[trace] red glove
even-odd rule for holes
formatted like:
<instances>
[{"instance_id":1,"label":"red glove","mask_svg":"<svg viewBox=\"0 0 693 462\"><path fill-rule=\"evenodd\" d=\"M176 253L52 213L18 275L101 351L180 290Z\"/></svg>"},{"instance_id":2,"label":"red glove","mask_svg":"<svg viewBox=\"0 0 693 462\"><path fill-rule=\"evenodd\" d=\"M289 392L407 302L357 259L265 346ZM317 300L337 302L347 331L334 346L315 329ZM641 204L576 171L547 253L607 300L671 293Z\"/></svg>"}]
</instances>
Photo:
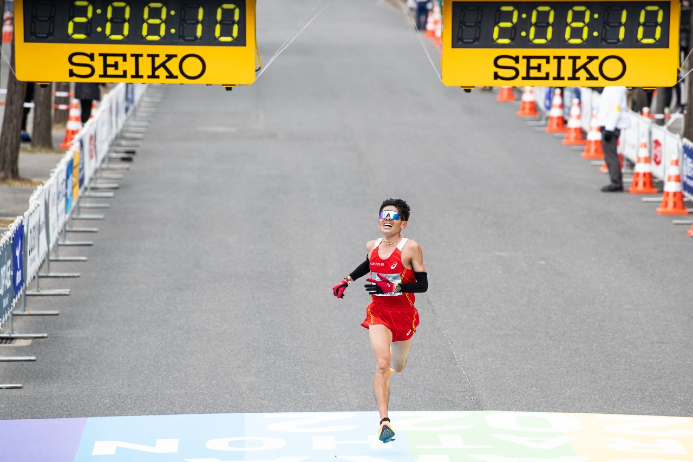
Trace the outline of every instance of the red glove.
<instances>
[{"instance_id":1,"label":"red glove","mask_svg":"<svg viewBox=\"0 0 693 462\"><path fill-rule=\"evenodd\" d=\"M390 293L394 292L394 283L389 282L385 276L381 274L376 273L378 277L383 280L367 279L367 281L373 284L365 284L366 291L373 295L374 294L381 294Z\"/></svg>"},{"instance_id":2,"label":"red glove","mask_svg":"<svg viewBox=\"0 0 693 462\"><path fill-rule=\"evenodd\" d=\"M333 287L333 294L338 298L342 298L344 297L344 293L346 289L350 283L347 278L344 278L339 284Z\"/></svg>"}]
</instances>

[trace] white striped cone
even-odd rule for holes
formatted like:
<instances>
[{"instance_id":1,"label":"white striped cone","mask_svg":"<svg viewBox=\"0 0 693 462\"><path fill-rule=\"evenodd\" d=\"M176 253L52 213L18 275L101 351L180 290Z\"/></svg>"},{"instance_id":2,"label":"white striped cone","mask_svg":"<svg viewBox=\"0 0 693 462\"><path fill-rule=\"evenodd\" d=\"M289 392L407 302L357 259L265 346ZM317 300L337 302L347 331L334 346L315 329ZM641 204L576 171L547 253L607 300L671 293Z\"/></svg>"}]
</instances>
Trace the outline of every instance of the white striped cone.
<instances>
[{"instance_id":1,"label":"white striped cone","mask_svg":"<svg viewBox=\"0 0 693 462\"><path fill-rule=\"evenodd\" d=\"M651 170L650 158L648 145L646 139L642 139L637 154L637 161L633 173L633 179L628 192L632 194L652 194L657 192L657 189L653 185Z\"/></svg>"},{"instance_id":2,"label":"white striped cone","mask_svg":"<svg viewBox=\"0 0 693 462\"><path fill-rule=\"evenodd\" d=\"M434 16L432 11L429 11L427 18L426 27L425 38L429 39L433 39L435 36L435 31Z\"/></svg>"},{"instance_id":3,"label":"white striped cone","mask_svg":"<svg viewBox=\"0 0 693 462\"><path fill-rule=\"evenodd\" d=\"M549 112L549 120L545 132L548 133L565 133L565 122L563 118L563 103L560 89L555 89L552 101L552 106Z\"/></svg>"},{"instance_id":4,"label":"white striped cone","mask_svg":"<svg viewBox=\"0 0 693 462\"><path fill-rule=\"evenodd\" d=\"M76 99L72 99L72 100L68 116L68 121L66 127L65 139L60 146L61 149L68 149L71 145L74 138L82 128L80 102Z\"/></svg>"},{"instance_id":5,"label":"white striped cone","mask_svg":"<svg viewBox=\"0 0 693 462\"><path fill-rule=\"evenodd\" d=\"M442 33L442 17L437 1L434 5L434 20L435 18L434 25L435 29L434 30L434 46L439 47L442 45L441 39Z\"/></svg>"},{"instance_id":6,"label":"white striped cone","mask_svg":"<svg viewBox=\"0 0 693 462\"><path fill-rule=\"evenodd\" d=\"M518 116L529 117L533 117L538 115L535 102L534 96L533 87L529 86L525 86L523 91L521 100L521 104L520 109L517 113Z\"/></svg>"},{"instance_id":7,"label":"white striped cone","mask_svg":"<svg viewBox=\"0 0 693 462\"><path fill-rule=\"evenodd\" d=\"M523 90L521 101L526 102L534 101L533 87L529 86L525 86Z\"/></svg>"},{"instance_id":8,"label":"white striped cone","mask_svg":"<svg viewBox=\"0 0 693 462\"><path fill-rule=\"evenodd\" d=\"M564 145L585 145L585 139L582 131L580 103L578 99L574 98L571 105L570 116L567 125L566 137L563 141Z\"/></svg>"},{"instance_id":9,"label":"white striped cone","mask_svg":"<svg viewBox=\"0 0 693 462\"><path fill-rule=\"evenodd\" d=\"M664 188L661 206L657 209L657 213L668 215L685 215L689 213L684 205L683 196L683 191L679 166L678 157L676 155L672 157L669 169L667 175L667 179Z\"/></svg>"},{"instance_id":10,"label":"white striped cone","mask_svg":"<svg viewBox=\"0 0 693 462\"><path fill-rule=\"evenodd\" d=\"M579 102L577 99L573 99L570 112L570 116L567 125L568 128L581 128L581 112Z\"/></svg>"},{"instance_id":11,"label":"white striped cone","mask_svg":"<svg viewBox=\"0 0 693 462\"><path fill-rule=\"evenodd\" d=\"M597 141L597 140L601 142L602 138L600 127L598 120L597 111L595 108L592 113L592 118L591 116L589 131L587 136L587 140L593 141Z\"/></svg>"},{"instance_id":12,"label":"white striped cone","mask_svg":"<svg viewBox=\"0 0 693 462\"><path fill-rule=\"evenodd\" d=\"M9 12L7 12L4 17L3 27L2 32L2 43L9 43L12 41L13 33L13 21Z\"/></svg>"},{"instance_id":13,"label":"white striped cone","mask_svg":"<svg viewBox=\"0 0 693 462\"><path fill-rule=\"evenodd\" d=\"M585 159L602 159L604 158L602 143L602 137L596 109L593 109L590 123L590 127L587 135L585 149L583 152L581 157Z\"/></svg>"},{"instance_id":14,"label":"white striped cone","mask_svg":"<svg viewBox=\"0 0 693 462\"><path fill-rule=\"evenodd\" d=\"M560 89L556 89L552 101L552 105L549 114L550 117L556 117L558 116L563 117L563 103Z\"/></svg>"}]
</instances>

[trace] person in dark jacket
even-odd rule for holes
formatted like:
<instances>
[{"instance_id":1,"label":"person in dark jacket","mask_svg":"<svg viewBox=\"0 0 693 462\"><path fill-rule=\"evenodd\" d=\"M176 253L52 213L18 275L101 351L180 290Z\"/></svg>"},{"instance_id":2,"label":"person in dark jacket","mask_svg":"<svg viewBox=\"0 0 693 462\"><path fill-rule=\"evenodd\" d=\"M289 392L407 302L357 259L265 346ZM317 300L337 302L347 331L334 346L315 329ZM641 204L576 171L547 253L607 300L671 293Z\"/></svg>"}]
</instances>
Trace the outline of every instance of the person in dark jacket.
<instances>
[{"instance_id":1,"label":"person in dark jacket","mask_svg":"<svg viewBox=\"0 0 693 462\"><path fill-rule=\"evenodd\" d=\"M31 138L27 130L27 121L31 108L24 106L23 110L23 114L21 124L21 142L31 142ZM35 82L28 82L26 86L26 90L25 94L24 103L32 103L34 99L35 87Z\"/></svg>"},{"instance_id":2,"label":"person in dark jacket","mask_svg":"<svg viewBox=\"0 0 693 462\"><path fill-rule=\"evenodd\" d=\"M99 87L106 84L92 83L75 83L75 98L80 101L81 109L81 121L83 125L90 119L93 100L94 101L100 101L101 91Z\"/></svg>"}]
</instances>

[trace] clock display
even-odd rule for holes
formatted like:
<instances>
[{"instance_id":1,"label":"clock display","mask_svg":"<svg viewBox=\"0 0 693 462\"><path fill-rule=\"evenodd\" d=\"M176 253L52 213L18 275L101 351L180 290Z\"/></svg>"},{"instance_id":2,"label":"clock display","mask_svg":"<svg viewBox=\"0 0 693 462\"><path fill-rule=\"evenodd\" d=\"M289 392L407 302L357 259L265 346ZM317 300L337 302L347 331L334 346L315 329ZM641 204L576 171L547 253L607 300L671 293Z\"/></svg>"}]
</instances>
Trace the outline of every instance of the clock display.
<instances>
[{"instance_id":1,"label":"clock display","mask_svg":"<svg viewBox=\"0 0 693 462\"><path fill-rule=\"evenodd\" d=\"M480 2L476 3L452 2L452 32L450 36L452 48L541 48L562 48L566 49L585 48L596 49L669 48L670 2L634 2Z\"/></svg>"},{"instance_id":2,"label":"clock display","mask_svg":"<svg viewBox=\"0 0 693 462\"><path fill-rule=\"evenodd\" d=\"M24 28L24 43L112 44L152 45L246 46L246 0L209 1L199 2L180 0L147 1L141 0L115 1L105 0L25 0L23 6Z\"/></svg>"}]
</instances>

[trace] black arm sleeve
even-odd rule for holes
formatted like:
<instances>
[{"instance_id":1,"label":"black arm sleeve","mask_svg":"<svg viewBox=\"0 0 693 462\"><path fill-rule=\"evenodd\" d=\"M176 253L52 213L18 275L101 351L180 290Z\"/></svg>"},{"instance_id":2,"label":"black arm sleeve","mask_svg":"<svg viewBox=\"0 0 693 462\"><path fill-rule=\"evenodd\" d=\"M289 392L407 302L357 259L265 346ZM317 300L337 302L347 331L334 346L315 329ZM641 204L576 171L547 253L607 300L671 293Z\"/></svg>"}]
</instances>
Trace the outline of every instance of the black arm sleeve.
<instances>
[{"instance_id":1,"label":"black arm sleeve","mask_svg":"<svg viewBox=\"0 0 693 462\"><path fill-rule=\"evenodd\" d=\"M401 292L414 293L422 293L426 292L428 288L427 273L425 272L414 272L417 281L413 283L404 284L400 284Z\"/></svg>"},{"instance_id":2,"label":"black arm sleeve","mask_svg":"<svg viewBox=\"0 0 693 462\"><path fill-rule=\"evenodd\" d=\"M365 261L362 263L349 275L354 281L363 276L367 275L370 271L369 265L369 261L368 256Z\"/></svg>"}]
</instances>

